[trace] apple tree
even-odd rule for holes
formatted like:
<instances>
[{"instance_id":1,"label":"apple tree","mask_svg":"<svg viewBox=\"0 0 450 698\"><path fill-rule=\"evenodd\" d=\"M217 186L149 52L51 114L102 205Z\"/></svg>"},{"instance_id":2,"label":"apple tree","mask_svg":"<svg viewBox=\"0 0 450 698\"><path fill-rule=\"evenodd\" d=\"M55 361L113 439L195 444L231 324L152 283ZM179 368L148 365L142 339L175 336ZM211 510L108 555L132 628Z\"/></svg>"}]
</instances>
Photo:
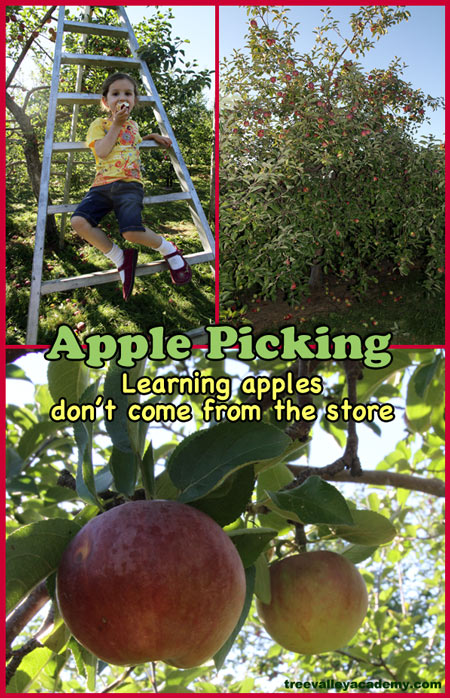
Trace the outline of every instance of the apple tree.
<instances>
[{"instance_id":1,"label":"apple tree","mask_svg":"<svg viewBox=\"0 0 450 698\"><path fill-rule=\"evenodd\" d=\"M12 692L263 692L296 690L288 681L393 681L383 692L396 692L395 686L422 682L423 690L443 677L443 555L444 437L443 406L444 358L441 350L392 350L393 361L386 369L369 369L356 362L328 362L238 361L231 356L223 362L208 362L200 350L184 362L142 362L126 371L113 362L103 369L88 369L83 362L60 360L48 364L47 382L35 382L26 405L9 403L6 407L7 691ZM233 545L236 564L245 574L245 598L239 619L230 636L206 663L183 669L159 660L118 667L99 659L77 641L63 621L55 596L55 575L66 547L84 533L135 504L152 506L153 500L166 500L208 520ZM271 571L276 564L325 550L353 570L351 601L367 587L368 605L347 638L334 650L301 655L276 643L265 630L255 607L272 603ZM166 377L214 377L216 396L227 381L232 389L222 403L239 409L259 408L262 418L258 421L233 420L205 421L202 406L210 388L197 395L167 391ZM395 441L381 420L364 423L342 418L332 421L325 417L329 404L343 404L346 397L351 404L392 404L395 408ZM242 391L243 378L281 381L280 399L291 398L300 409L313 405L317 418L311 422L277 419L273 397L267 391L255 396ZM49 418L55 403L82 407L97 404L111 398L117 407L111 421L102 410L81 421L73 411L57 422ZM193 409L191 421L146 421L142 415L187 404ZM7 378L32 383L28 358L7 354ZM321 378L323 389L315 394L290 392L289 377L296 382ZM331 573L326 577L337 612L347 591ZM135 537L129 553L137 560L150 554L148 536ZM291 600L282 627L288 634L302 623ZM153 391L144 395L122 392L125 374L128 387L145 378ZM123 529L116 525L112 542L97 552L109 562ZM206 566L203 550L194 550L189 552L199 580ZM170 559L180 534L164 535L165 556ZM134 575L114 597L120 598L140 584L141 575ZM204 601L192 622L192 636L211 606ZM142 602L139 608L125 608L138 623L147 610ZM172 589L170 574L155 594L159 599ZM187 620L183 594L179 594L179 627ZM364 464L370 450L378 452L374 468ZM187 593L196 592L192 579L183 578ZM142 414L141 420L128 419L130 407ZM84 543L76 554L84 559L89 552ZM215 579L223 572L219 561L213 568ZM118 640L127 652L127 633ZM366 439L379 444L365 450ZM175 561L171 567L175 579L179 565ZM79 615L89 607L79 601ZM38 351L38 365L47 365ZM65 590L62 576L58 594Z\"/></svg>"},{"instance_id":2,"label":"apple tree","mask_svg":"<svg viewBox=\"0 0 450 698\"><path fill-rule=\"evenodd\" d=\"M274 300L279 292L293 300L295 290L321 284L321 274L331 272L352 283L361 292L386 266L397 275L407 275L413 267L422 269L425 288L431 293L443 288L444 256L444 146L432 137L416 139L416 130L427 121L427 111L442 107L442 98L433 98L403 79L401 59L394 58L389 65L368 71L359 62L393 26L408 19L410 12L403 7L363 6L354 10L347 29L333 19L330 8L322 10L323 18L312 49L304 54L295 48L299 28L289 20L289 8L253 6L247 8L249 19L245 50L235 50L230 58L222 60L220 75L220 201L221 299L225 307L236 304L245 289L255 290L262 298Z\"/></svg>"}]
</instances>

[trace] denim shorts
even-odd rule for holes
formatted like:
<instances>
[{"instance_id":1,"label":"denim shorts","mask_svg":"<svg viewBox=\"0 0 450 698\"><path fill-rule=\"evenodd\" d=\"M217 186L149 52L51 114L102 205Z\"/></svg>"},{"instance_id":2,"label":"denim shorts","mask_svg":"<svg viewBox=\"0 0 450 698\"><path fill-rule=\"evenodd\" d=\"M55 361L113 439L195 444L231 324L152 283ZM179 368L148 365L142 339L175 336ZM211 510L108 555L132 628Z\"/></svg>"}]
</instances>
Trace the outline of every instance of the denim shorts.
<instances>
[{"instance_id":1,"label":"denim shorts","mask_svg":"<svg viewBox=\"0 0 450 698\"><path fill-rule=\"evenodd\" d=\"M105 185L91 187L72 215L84 217L92 226L96 227L104 216L113 210L119 223L120 234L129 231L146 231L142 221L143 196L144 192L142 183L136 182L128 182L119 180Z\"/></svg>"}]
</instances>

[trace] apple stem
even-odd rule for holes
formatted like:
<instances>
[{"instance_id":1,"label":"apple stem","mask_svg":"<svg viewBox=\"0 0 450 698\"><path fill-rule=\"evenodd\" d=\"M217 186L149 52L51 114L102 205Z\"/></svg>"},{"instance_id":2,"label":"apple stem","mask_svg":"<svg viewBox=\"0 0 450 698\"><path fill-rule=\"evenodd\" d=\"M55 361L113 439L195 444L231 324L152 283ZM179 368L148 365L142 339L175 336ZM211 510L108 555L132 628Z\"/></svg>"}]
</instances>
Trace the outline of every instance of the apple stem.
<instances>
[{"instance_id":1,"label":"apple stem","mask_svg":"<svg viewBox=\"0 0 450 698\"><path fill-rule=\"evenodd\" d=\"M297 547L300 552L306 552L308 542L306 536L305 532L304 525L297 522L295 524L295 542Z\"/></svg>"}]
</instances>

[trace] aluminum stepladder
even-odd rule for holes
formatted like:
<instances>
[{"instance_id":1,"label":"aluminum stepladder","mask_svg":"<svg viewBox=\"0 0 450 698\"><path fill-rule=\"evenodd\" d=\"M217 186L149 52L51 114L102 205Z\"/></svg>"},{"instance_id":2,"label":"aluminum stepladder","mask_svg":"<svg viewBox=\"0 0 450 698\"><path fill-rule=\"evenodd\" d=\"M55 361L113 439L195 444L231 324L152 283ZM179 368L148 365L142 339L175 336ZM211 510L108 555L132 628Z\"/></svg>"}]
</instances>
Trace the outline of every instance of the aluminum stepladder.
<instances>
[{"instance_id":1,"label":"aluminum stepladder","mask_svg":"<svg viewBox=\"0 0 450 698\"><path fill-rule=\"evenodd\" d=\"M60 6L56 38L42 166L28 314L26 344L32 345L37 343L40 297L45 294L117 281L121 278L116 270L101 271L74 277L42 281L46 222L49 213L67 214L75 210L77 204L48 205L50 172L53 153L72 153L89 150L83 142L54 142L56 111L58 105L71 105L76 111L80 105L98 104L101 95L78 92L72 93L59 93L60 68L64 64L86 66L92 65L122 70L138 68L147 94L139 97L140 104L151 106L161 133L171 138L173 146L167 151L181 187L181 192L152 196L144 196L144 205L148 205L182 200L186 202L204 251L185 255L190 265L214 262L214 238L171 127L146 63L137 55L138 43L124 7L120 6L107 6L117 11L121 26L69 21L65 19L65 6ZM63 53L63 38L65 32L100 35L128 39L131 58L84 54ZM163 260L137 265L136 276L143 276L168 269L166 262ZM153 141L144 141L139 147L158 147ZM87 6L85 14L93 8Z\"/></svg>"}]
</instances>

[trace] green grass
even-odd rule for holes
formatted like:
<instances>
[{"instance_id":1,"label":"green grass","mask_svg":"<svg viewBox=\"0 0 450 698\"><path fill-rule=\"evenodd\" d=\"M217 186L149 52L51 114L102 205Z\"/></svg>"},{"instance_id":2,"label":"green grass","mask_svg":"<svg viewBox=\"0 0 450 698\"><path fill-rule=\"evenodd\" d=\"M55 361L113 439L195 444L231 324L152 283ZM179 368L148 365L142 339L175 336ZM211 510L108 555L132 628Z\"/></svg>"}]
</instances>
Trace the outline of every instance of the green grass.
<instances>
[{"instance_id":1,"label":"green grass","mask_svg":"<svg viewBox=\"0 0 450 698\"><path fill-rule=\"evenodd\" d=\"M152 326L163 326L167 333L187 331L214 322L214 278L209 264L194 265L192 283L177 288L172 284L169 270L137 278L132 297L125 303L122 297L121 283L116 282L45 295L41 297L38 342L46 345L53 341L58 326L64 322L77 331L80 339L92 333L110 333L116 336L127 333L146 333ZM6 344L25 344L36 215L36 202L30 198L26 203L9 203L7 210L6 277ZM45 251L43 276L44 280L80 275L113 268L105 256L76 236L68 226L63 249ZM179 202L144 208L144 219L146 224L175 243L187 254L202 250L201 244L186 204ZM195 187L205 209L209 192L209 178L193 177ZM110 237L119 244L123 243L114 217L111 213L102 223ZM139 264L161 259L159 254L142 247L136 247L139 251ZM72 200L81 200L82 193L72 195Z\"/></svg>"}]
</instances>

